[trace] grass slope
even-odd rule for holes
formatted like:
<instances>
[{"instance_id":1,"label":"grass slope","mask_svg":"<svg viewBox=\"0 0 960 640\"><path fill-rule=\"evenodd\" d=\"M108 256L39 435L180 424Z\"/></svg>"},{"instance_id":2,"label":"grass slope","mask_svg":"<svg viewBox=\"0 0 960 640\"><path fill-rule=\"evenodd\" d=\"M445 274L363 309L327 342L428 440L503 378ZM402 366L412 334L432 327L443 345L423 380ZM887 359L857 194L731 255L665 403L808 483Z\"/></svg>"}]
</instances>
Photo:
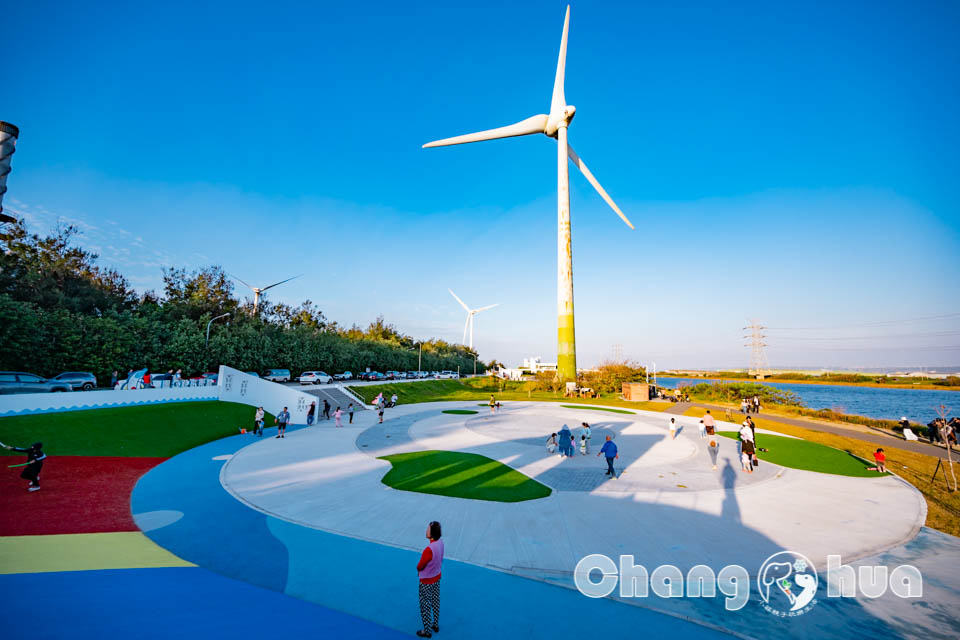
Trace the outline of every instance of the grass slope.
<instances>
[{"instance_id":1,"label":"grass slope","mask_svg":"<svg viewBox=\"0 0 960 640\"><path fill-rule=\"evenodd\" d=\"M551 489L531 478L497 461L478 454L430 450L385 456L381 458L390 462L393 468L381 479L384 484L400 490L462 498L503 502L517 502L550 496Z\"/></svg>"},{"instance_id":2,"label":"grass slope","mask_svg":"<svg viewBox=\"0 0 960 640\"><path fill-rule=\"evenodd\" d=\"M0 441L10 445L23 447L41 440L48 455L99 456L168 457L212 440L237 433L240 426L252 427L255 408L243 404L215 401L199 401L87 410L6 417L0 418ZM273 416L267 415L265 425L273 424ZM4 450L0 450L4 455L19 455Z\"/></svg>"},{"instance_id":3,"label":"grass slope","mask_svg":"<svg viewBox=\"0 0 960 640\"><path fill-rule=\"evenodd\" d=\"M758 445L769 450L757 453L761 463L768 462L786 467L816 472L855 477L880 477L879 472L867 470L869 463L849 453L805 440L765 434L757 434ZM719 431L719 435L735 440L739 437L736 431Z\"/></svg>"},{"instance_id":4,"label":"grass slope","mask_svg":"<svg viewBox=\"0 0 960 640\"><path fill-rule=\"evenodd\" d=\"M350 389L361 396L368 404L381 392L388 397L397 392L399 398L398 403L403 404L442 401L454 401L489 400L490 395L494 395L497 401L546 401L573 404L603 404L612 406L653 411L663 411L672 406L671 402L627 402L612 394L606 394L594 399L564 398L562 393L555 393L547 391L530 391L519 388L517 383L509 383L503 392L499 390L490 377L455 380L437 380L364 386L354 386Z\"/></svg>"}]
</instances>

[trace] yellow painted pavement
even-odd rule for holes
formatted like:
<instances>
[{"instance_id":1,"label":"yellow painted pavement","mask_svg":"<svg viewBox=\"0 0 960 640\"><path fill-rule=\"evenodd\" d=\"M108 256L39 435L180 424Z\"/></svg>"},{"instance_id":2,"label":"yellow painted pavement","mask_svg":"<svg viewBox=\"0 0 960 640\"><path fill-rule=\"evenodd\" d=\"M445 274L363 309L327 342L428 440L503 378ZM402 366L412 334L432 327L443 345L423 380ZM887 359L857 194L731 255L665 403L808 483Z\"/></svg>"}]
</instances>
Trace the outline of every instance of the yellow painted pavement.
<instances>
[{"instance_id":1,"label":"yellow painted pavement","mask_svg":"<svg viewBox=\"0 0 960 640\"><path fill-rule=\"evenodd\" d=\"M140 532L111 532L103 533L0 537L0 574L31 573L70 571L171 567L192 567L196 565L179 558L156 544Z\"/></svg>"}]
</instances>

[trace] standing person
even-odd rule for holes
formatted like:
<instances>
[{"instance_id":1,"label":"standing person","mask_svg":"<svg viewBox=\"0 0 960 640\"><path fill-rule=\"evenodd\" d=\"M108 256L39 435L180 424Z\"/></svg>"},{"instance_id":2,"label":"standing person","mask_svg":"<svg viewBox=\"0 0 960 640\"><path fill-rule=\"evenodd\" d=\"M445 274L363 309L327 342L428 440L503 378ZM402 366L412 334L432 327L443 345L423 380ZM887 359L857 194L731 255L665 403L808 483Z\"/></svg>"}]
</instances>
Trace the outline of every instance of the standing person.
<instances>
[{"instance_id":1,"label":"standing person","mask_svg":"<svg viewBox=\"0 0 960 640\"><path fill-rule=\"evenodd\" d=\"M259 437L262 437L263 430L264 418L265 413L262 406L257 408L255 415L254 433Z\"/></svg>"},{"instance_id":2,"label":"standing person","mask_svg":"<svg viewBox=\"0 0 960 640\"><path fill-rule=\"evenodd\" d=\"M275 438L284 438L287 425L290 420L290 414L287 407L285 405L282 410L276 417L276 422L278 426L278 434Z\"/></svg>"},{"instance_id":3,"label":"standing person","mask_svg":"<svg viewBox=\"0 0 960 640\"><path fill-rule=\"evenodd\" d=\"M21 478L29 481L28 487L28 491L32 492L40 490L40 473L43 467L44 461L47 456L42 450L42 442L35 442L28 448L19 448L4 444L2 446L8 450L27 454L27 463L20 475Z\"/></svg>"},{"instance_id":4,"label":"standing person","mask_svg":"<svg viewBox=\"0 0 960 640\"><path fill-rule=\"evenodd\" d=\"M350 402L348 406L349 424L353 424L354 410L354 406L352 402Z\"/></svg>"},{"instance_id":5,"label":"standing person","mask_svg":"<svg viewBox=\"0 0 960 640\"><path fill-rule=\"evenodd\" d=\"M758 460L757 453L760 449L757 443L756 432L756 428L755 424L750 416L746 417L746 421L749 426L751 433L751 439L753 444L754 452L752 456L752 461L754 467L758 466Z\"/></svg>"},{"instance_id":6,"label":"standing person","mask_svg":"<svg viewBox=\"0 0 960 640\"><path fill-rule=\"evenodd\" d=\"M313 424L315 414L316 406L316 402L311 402L308 409L307 416L307 425L309 426Z\"/></svg>"},{"instance_id":7,"label":"standing person","mask_svg":"<svg viewBox=\"0 0 960 640\"><path fill-rule=\"evenodd\" d=\"M582 423L583 431L583 435L586 440L586 453L590 453L590 443L592 436L592 431L589 424L585 422Z\"/></svg>"},{"instance_id":8,"label":"standing person","mask_svg":"<svg viewBox=\"0 0 960 640\"><path fill-rule=\"evenodd\" d=\"M671 440L675 439L677 429L677 425L675 419L676 418L671 417L668 427Z\"/></svg>"},{"instance_id":9,"label":"standing person","mask_svg":"<svg viewBox=\"0 0 960 640\"><path fill-rule=\"evenodd\" d=\"M740 407L741 413L746 414L749 412L749 406L746 398L742 398L741 400Z\"/></svg>"},{"instance_id":10,"label":"standing person","mask_svg":"<svg viewBox=\"0 0 960 640\"><path fill-rule=\"evenodd\" d=\"M586 436L582 434L581 439L581 443L580 447L581 455L586 455L587 453L587 447Z\"/></svg>"},{"instance_id":11,"label":"standing person","mask_svg":"<svg viewBox=\"0 0 960 640\"><path fill-rule=\"evenodd\" d=\"M495 397L491 394L489 401L489 403L491 414L495 413L496 405Z\"/></svg>"},{"instance_id":12,"label":"standing person","mask_svg":"<svg viewBox=\"0 0 960 640\"><path fill-rule=\"evenodd\" d=\"M113 389L117 386L118 378L118 371L114 370L111 377L110 388Z\"/></svg>"},{"instance_id":13,"label":"standing person","mask_svg":"<svg viewBox=\"0 0 960 640\"><path fill-rule=\"evenodd\" d=\"M703 416L703 422L705 429L708 434L712 433L715 429L715 419L708 409Z\"/></svg>"},{"instance_id":14,"label":"standing person","mask_svg":"<svg viewBox=\"0 0 960 640\"><path fill-rule=\"evenodd\" d=\"M173 379L173 384L178 387L182 386L182 369L178 369L174 374Z\"/></svg>"},{"instance_id":15,"label":"standing person","mask_svg":"<svg viewBox=\"0 0 960 640\"><path fill-rule=\"evenodd\" d=\"M331 406L328 400L324 399L324 404L323 413L324 417L328 420L330 420L330 412Z\"/></svg>"},{"instance_id":16,"label":"standing person","mask_svg":"<svg viewBox=\"0 0 960 640\"><path fill-rule=\"evenodd\" d=\"M754 411L755 414L759 414L761 408L760 399L758 395L755 395L753 399Z\"/></svg>"},{"instance_id":17,"label":"standing person","mask_svg":"<svg viewBox=\"0 0 960 640\"><path fill-rule=\"evenodd\" d=\"M338 405L334 413L335 421L335 427L340 428L342 427L342 420L341 422L342 414L342 410Z\"/></svg>"},{"instance_id":18,"label":"standing person","mask_svg":"<svg viewBox=\"0 0 960 640\"><path fill-rule=\"evenodd\" d=\"M444 552L444 544L441 538L442 531L440 523L436 521L431 521L426 530L426 536L429 542L423 551L417 566L419 582L418 589L420 609L423 629L416 632L417 637L430 638L433 633L439 632L440 588L441 571Z\"/></svg>"},{"instance_id":19,"label":"standing person","mask_svg":"<svg viewBox=\"0 0 960 640\"><path fill-rule=\"evenodd\" d=\"M391 399L390 407L396 407L398 402L398 395L395 393L393 393Z\"/></svg>"},{"instance_id":20,"label":"standing person","mask_svg":"<svg viewBox=\"0 0 960 640\"><path fill-rule=\"evenodd\" d=\"M618 458L618 449L613 441L611 436L607 434L606 440L597 456L604 455L608 466L608 469L605 475L613 476L615 478L617 477L614 469L614 460Z\"/></svg>"},{"instance_id":21,"label":"standing person","mask_svg":"<svg viewBox=\"0 0 960 640\"><path fill-rule=\"evenodd\" d=\"M564 423L558 435L560 451L562 456L572 456L571 445L571 439L572 435L568 426Z\"/></svg>"},{"instance_id":22,"label":"standing person","mask_svg":"<svg viewBox=\"0 0 960 640\"><path fill-rule=\"evenodd\" d=\"M377 406L379 418L379 423L383 423L383 420L385 408L385 401L381 398L379 403Z\"/></svg>"},{"instance_id":23,"label":"standing person","mask_svg":"<svg viewBox=\"0 0 960 640\"><path fill-rule=\"evenodd\" d=\"M753 433L747 421L744 421L739 432L739 438L741 446L741 459L743 470L749 473L753 473L753 459L755 452L755 447L753 437Z\"/></svg>"},{"instance_id":24,"label":"standing person","mask_svg":"<svg viewBox=\"0 0 960 640\"><path fill-rule=\"evenodd\" d=\"M701 425L705 430L708 441L707 445L712 464L712 469L717 470L717 461L719 449L719 439L714 426L707 427L703 424L703 420L701 420Z\"/></svg>"},{"instance_id":25,"label":"standing person","mask_svg":"<svg viewBox=\"0 0 960 640\"><path fill-rule=\"evenodd\" d=\"M706 437L706 430L704 422L704 420L700 418L698 426L699 435L700 439L702 439Z\"/></svg>"}]
</instances>

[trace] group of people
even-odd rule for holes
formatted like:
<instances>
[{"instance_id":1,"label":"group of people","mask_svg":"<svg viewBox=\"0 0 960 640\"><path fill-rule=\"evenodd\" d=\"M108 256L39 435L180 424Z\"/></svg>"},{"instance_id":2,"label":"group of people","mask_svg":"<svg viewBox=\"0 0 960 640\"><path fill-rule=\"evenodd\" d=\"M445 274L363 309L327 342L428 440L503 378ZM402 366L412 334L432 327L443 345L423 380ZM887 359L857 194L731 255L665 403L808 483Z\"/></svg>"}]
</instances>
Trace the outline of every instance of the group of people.
<instances>
[{"instance_id":1,"label":"group of people","mask_svg":"<svg viewBox=\"0 0 960 640\"><path fill-rule=\"evenodd\" d=\"M278 428L277 438L284 438L286 429L291 422L291 416L287 406L284 406L282 411L275 416L275 423ZM261 406L256 409L255 413L253 433L259 437L263 436L265 409ZM338 405L332 414L336 428L343 427L342 418L344 411ZM307 422L308 426L313 424L316 413L316 402L311 402L307 412ZM322 414L327 420L331 419L331 404L325 399ZM349 424L353 424L355 405L351 402L348 406L346 412L349 418Z\"/></svg>"},{"instance_id":2,"label":"group of people","mask_svg":"<svg viewBox=\"0 0 960 640\"><path fill-rule=\"evenodd\" d=\"M588 423L582 422L579 440L565 423L559 432L552 433L546 442L547 451L551 454L559 452L560 457L574 457L578 441L581 455L586 455L590 453L590 443L592 436L592 430ZM614 462L618 457L618 449L611 436L607 434L605 441L597 455L605 457L608 467L605 475L617 477L614 467Z\"/></svg>"},{"instance_id":3,"label":"group of people","mask_svg":"<svg viewBox=\"0 0 960 640\"><path fill-rule=\"evenodd\" d=\"M761 408L760 399L756 394L753 398L741 398L740 409L741 413L745 414L754 413L759 413Z\"/></svg>"},{"instance_id":4,"label":"group of people","mask_svg":"<svg viewBox=\"0 0 960 640\"><path fill-rule=\"evenodd\" d=\"M742 470L748 473L753 473L755 467L759 465L759 461L757 455L756 434L756 428L751 417L747 416L741 426L738 436Z\"/></svg>"},{"instance_id":5,"label":"group of people","mask_svg":"<svg viewBox=\"0 0 960 640\"><path fill-rule=\"evenodd\" d=\"M942 442L949 446L957 445L958 441L957 432L960 427L960 418L953 417L949 421L945 418L937 418L927 424L927 435L931 442ZM902 420L906 423L906 417Z\"/></svg>"},{"instance_id":6,"label":"group of people","mask_svg":"<svg viewBox=\"0 0 960 640\"><path fill-rule=\"evenodd\" d=\"M555 432L547 439L547 449L549 453L554 453L558 451L561 457L574 457L578 441L576 437L565 423L559 433ZM590 440L592 436L591 428L588 423L582 422L579 443L581 455L587 455L589 452Z\"/></svg>"}]
</instances>

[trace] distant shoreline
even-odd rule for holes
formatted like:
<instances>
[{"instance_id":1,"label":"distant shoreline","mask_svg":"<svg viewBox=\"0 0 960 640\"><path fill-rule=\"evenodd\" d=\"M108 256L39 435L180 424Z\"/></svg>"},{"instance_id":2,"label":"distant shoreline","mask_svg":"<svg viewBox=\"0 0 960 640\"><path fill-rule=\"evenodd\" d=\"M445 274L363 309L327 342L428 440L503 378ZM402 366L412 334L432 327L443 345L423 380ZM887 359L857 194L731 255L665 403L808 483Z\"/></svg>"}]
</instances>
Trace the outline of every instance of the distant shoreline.
<instances>
[{"instance_id":1,"label":"distant shoreline","mask_svg":"<svg viewBox=\"0 0 960 640\"><path fill-rule=\"evenodd\" d=\"M841 386L898 389L928 390L941 391L960 391L960 387L952 386L939 386L926 383L911 384L895 383L884 384L873 382L850 382L780 379L774 376L761 380L749 378L705 377L659 374L657 378L682 379L693 379L705 381L740 382L762 384L766 382L772 382L784 384L805 384L827 386Z\"/></svg>"}]
</instances>

